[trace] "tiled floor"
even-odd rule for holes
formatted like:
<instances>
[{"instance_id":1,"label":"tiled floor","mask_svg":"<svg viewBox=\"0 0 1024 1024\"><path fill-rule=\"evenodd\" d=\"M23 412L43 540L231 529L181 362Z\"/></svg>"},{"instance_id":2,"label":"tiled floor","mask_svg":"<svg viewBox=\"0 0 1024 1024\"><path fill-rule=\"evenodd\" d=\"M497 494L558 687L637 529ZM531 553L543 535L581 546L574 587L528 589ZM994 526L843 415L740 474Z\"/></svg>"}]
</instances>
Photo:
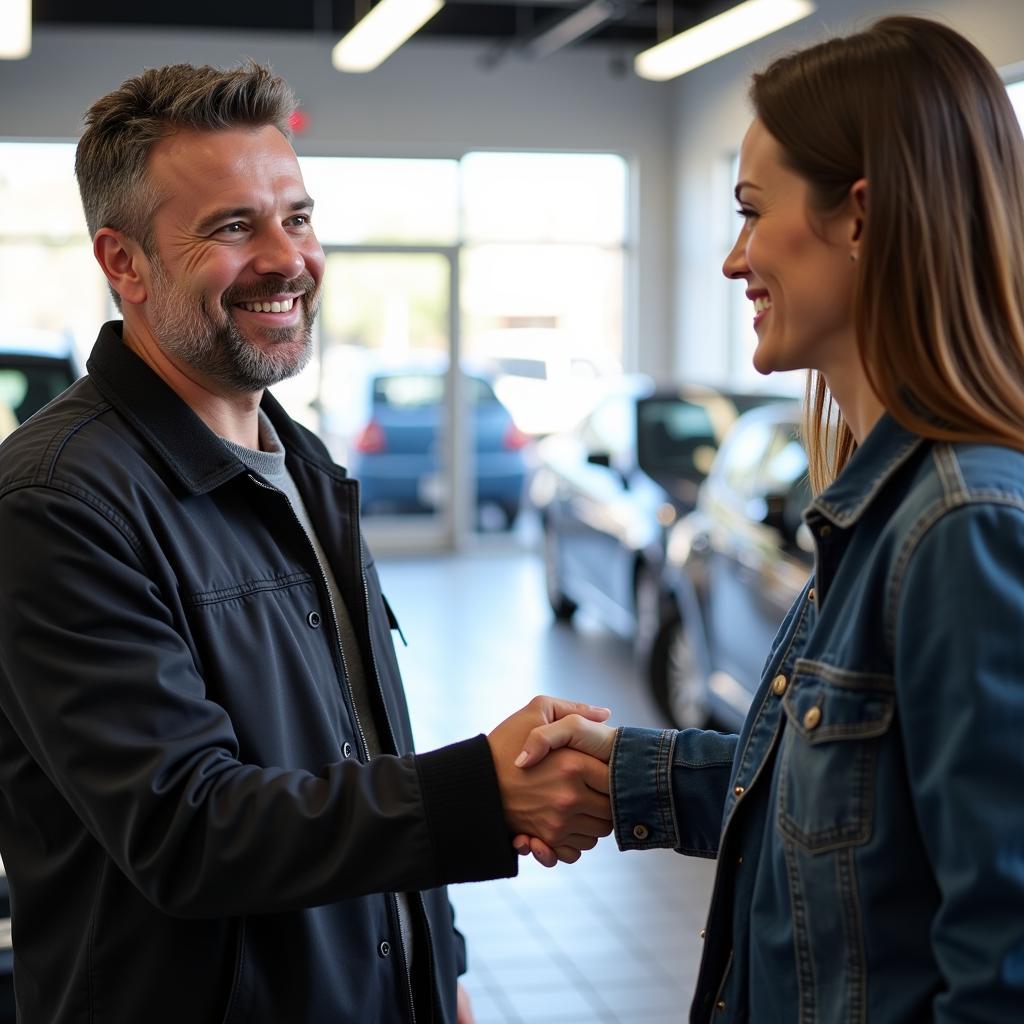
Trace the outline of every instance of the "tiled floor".
<instances>
[{"instance_id":1,"label":"tiled floor","mask_svg":"<svg viewBox=\"0 0 1024 1024\"><path fill-rule=\"evenodd\" d=\"M663 851L620 853L609 838L575 865L548 870L524 859L517 879L453 887L450 893L470 950L470 972L464 980L473 1000L477 1024L578 1024L678 1024L686 1018L700 951L699 937L709 898L713 864ZM381 580L410 646L398 649L420 750L487 730L539 691L612 706L616 722L650 726L663 724L633 664L628 644L583 617L573 627L555 626L546 607L538 557L528 553L483 553L458 556L378 561Z\"/></svg>"}]
</instances>

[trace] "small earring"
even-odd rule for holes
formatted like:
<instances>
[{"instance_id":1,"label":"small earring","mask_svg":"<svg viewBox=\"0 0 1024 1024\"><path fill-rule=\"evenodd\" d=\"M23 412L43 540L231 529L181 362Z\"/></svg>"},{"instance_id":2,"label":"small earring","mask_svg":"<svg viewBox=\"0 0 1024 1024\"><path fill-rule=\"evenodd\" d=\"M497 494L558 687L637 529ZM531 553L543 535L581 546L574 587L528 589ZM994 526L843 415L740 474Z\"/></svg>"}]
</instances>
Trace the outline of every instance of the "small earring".
<instances>
[{"instance_id":1,"label":"small earring","mask_svg":"<svg viewBox=\"0 0 1024 1024\"><path fill-rule=\"evenodd\" d=\"M856 251L850 251L849 258L851 262L856 262L858 257Z\"/></svg>"}]
</instances>

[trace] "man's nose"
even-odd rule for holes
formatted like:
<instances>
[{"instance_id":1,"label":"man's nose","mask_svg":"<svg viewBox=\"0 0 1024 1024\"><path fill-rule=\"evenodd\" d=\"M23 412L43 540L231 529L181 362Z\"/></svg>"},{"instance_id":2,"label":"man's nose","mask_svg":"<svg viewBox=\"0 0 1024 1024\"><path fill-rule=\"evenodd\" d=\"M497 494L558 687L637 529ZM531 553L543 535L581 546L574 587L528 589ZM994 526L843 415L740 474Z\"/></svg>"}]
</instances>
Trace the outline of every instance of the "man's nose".
<instances>
[{"instance_id":1,"label":"man's nose","mask_svg":"<svg viewBox=\"0 0 1024 1024\"><path fill-rule=\"evenodd\" d=\"M283 228L269 230L263 237L253 264L257 274L273 274L289 279L296 277L305 269L305 257L296 240Z\"/></svg>"}]
</instances>

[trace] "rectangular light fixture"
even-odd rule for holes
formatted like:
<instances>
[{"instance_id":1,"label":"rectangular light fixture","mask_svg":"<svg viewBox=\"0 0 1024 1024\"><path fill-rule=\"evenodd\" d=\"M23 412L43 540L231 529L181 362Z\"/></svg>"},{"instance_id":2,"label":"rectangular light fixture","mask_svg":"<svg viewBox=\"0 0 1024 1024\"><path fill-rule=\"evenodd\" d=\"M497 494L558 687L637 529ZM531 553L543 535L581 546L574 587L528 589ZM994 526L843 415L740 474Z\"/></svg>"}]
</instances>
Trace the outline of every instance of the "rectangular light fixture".
<instances>
[{"instance_id":1,"label":"rectangular light fixture","mask_svg":"<svg viewBox=\"0 0 1024 1024\"><path fill-rule=\"evenodd\" d=\"M747 1L664 41L636 56L634 66L636 74L646 79L661 81L673 78L770 34L813 13L817 6L810 0L745 0Z\"/></svg>"},{"instance_id":2,"label":"rectangular light fixture","mask_svg":"<svg viewBox=\"0 0 1024 1024\"><path fill-rule=\"evenodd\" d=\"M31 0L0 0L0 59L22 59L28 56L31 50Z\"/></svg>"},{"instance_id":3,"label":"rectangular light fixture","mask_svg":"<svg viewBox=\"0 0 1024 1024\"><path fill-rule=\"evenodd\" d=\"M336 70L356 73L367 72L377 67L442 8L445 0L381 0L336 44L332 52L332 63Z\"/></svg>"}]
</instances>

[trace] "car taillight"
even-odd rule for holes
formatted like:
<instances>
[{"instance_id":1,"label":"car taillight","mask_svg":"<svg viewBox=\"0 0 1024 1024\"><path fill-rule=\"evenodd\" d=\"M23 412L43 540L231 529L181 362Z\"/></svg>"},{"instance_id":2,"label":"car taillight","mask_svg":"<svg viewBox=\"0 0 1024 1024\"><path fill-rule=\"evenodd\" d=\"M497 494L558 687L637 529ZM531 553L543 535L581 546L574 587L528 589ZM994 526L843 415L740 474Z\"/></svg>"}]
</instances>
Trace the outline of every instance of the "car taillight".
<instances>
[{"instance_id":1,"label":"car taillight","mask_svg":"<svg viewBox=\"0 0 1024 1024\"><path fill-rule=\"evenodd\" d=\"M507 450L518 450L526 446L529 442L530 438L513 423L508 426L503 438L503 447Z\"/></svg>"},{"instance_id":2,"label":"car taillight","mask_svg":"<svg viewBox=\"0 0 1024 1024\"><path fill-rule=\"evenodd\" d=\"M384 431L375 420L371 420L359 433L355 441L356 450L364 454L378 454L384 451L386 447Z\"/></svg>"}]
</instances>

